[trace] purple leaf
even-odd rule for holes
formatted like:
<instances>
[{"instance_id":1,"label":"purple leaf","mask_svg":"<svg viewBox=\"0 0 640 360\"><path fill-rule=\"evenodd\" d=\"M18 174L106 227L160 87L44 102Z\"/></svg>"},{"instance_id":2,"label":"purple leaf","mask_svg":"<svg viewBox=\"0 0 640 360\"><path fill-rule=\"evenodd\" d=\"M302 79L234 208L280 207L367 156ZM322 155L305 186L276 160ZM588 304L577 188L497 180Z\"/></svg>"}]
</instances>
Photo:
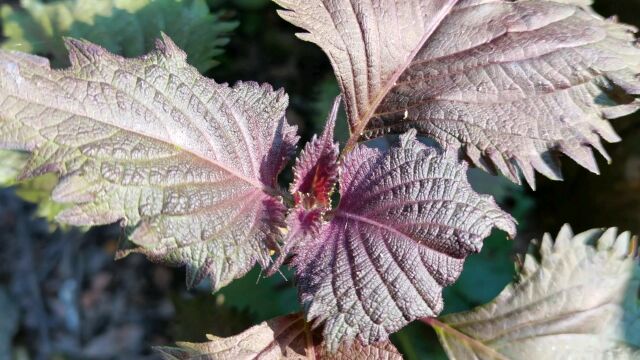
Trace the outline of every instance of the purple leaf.
<instances>
[{"instance_id":1,"label":"purple leaf","mask_svg":"<svg viewBox=\"0 0 640 360\"><path fill-rule=\"evenodd\" d=\"M287 216L285 221L287 229L287 233L283 241L283 245L277 250L275 260L267 270L267 275L270 276L276 273L280 266L286 261L288 257L294 250L304 239L317 236L324 219L325 213L325 209L316 207L317 208L306 209L300 206L295 206Z\"/></svg>"},{"instance_id":2,"label":"purple leaf","mask_svg":"<svg viewBox=\"0 0 640 360\"><path fill-rule=\"evenodd\" d=\"M247 272L257 261L264 267L270 262L269 252L280 235L279 227L284 225L285 208L279 195L276 178L293 151L297 140L295 129L287 124L284 115L288 100L283 91L273 91L270 86L253 83L238 83L232 87L207 79L186 63L186 56L168 37L163 36L155 51L140 58L124 59L90 43L71 39L67 40L72 68L52 71L46 59L17 52L0 52L0 144L5 147L32 151L32 156L22 173L23 178L54 171L61 175L61 182L53 191L54 200L75 204L57 216L59 220L76 225L97 225L121 221L132 228L133 251L144 253L153 260L187 266L187 282L191 287L207 276L216 289Z\"/></svg>"},{"instance_id":3,"label":"purple leaf","mask_svg":"<svg viewBox=\"0 0 640 360\"><path fill-rule=\"evenodd\" d=\"M333 218L322 225L317 234L302 233L295 248L293 262L302 300L307 309L309 319L315 319L316 323L325 322L324 335L329 349L335 350L344 341L349 341L357 337L365 343L385 340L388 336L416 318L436 315L443 309L442 288L454 282L461 272L464 260L468 254L480 251L483 240L495 226L513 235L515 231L514 220L500 209L489 196L479 195L472 190L466 179L467 167L451 157L440 154L417 142L414 131L401 136L400 147L393 147L384 152L361 145L346 156L340 170L340 204L332 214Z\"/></svg>"},{"instance_id":4,"label":"purple leaf","mask_svg":"<svg viewBox=\"0 0 640 360\"><path fill-rule=\"evenodd\" d=\"M318 44L329 56L344 96L352 135L345 148L352 149L358 141L391 133L401 133L411 128L438 141L443 147L456 151L471 163L488 171L501 173L519 183L520 172L531 185L535 186L535 170L554 180L562 178L558 157L562 152L593 172L598 170L592 147L609 159L600 141L614 142L620 140L607 120L635 112L640 106L640 101L632 95L640 95L640 53L635 36L636 29L596 15L588 6L590 2L585 0L540 0L536 1L486 0L408 0L404 1L310 0L275 0L286 9L279 12L283 18L308 32L297 35L302 39Z\"/></svg>"},{"instance_id":5,"label":"purple leaf","mask_svg":"<svg viewBox=\"0 0 640 360\"><path fill-rule=\"evenodd\" d=\"M305 147L297 159L294 168L294 181L291 185L290 190L294 197L294 206L286 220L288 232L284 240L284 246L278 252L276 259L268 271L268 274L273 274L283 263L293 248L297 246L299 239L316 234L323 220L326 211L331 209L331 194L335 188L338 172L338 156L339 148L338 144L333 142L334 127L341 98L337 97L334 102L333 106L326 123L324 132L319 138L315 135Z\"/></svg>"},{"instance_id":6,"label":"purple leaf","mask_svg":"<svg viewBox=\"0 0 640 360\"><path fill-rule=\"evenodd\" d=\"M378 359L399 360L403 359L395 347L388 341L378 343L366 346L359 343L342 345L335 353L328 353L322 345L322 338L318 331L311 330L301 314L293 314L273 319L252 327L237 335L225 338L208 335L209 341L204 343L178 343L179 348L161 347L155 349L166 359L175 360L199 359L204 360L233 359L290 360L312 359L317 360L357 360Z\"/></svg>"},{"instance_id":7,"label":"purple leaf","mask_svg":"<svg viewBox=\"0 0 640 360\"><path fill-rule=\"evenodd\" d=\"M318 207L327 209L331 208L330 196L336 182L338 170L337 160L339 151L338 144L333 142L334 127L341 98L337 97L334 102L332 110L327 120L323 134L318 138L315 134L310 142L306 144L305 148L297 159L294 168L294 181L291 186L290 191L294 196L296 206L301 206L308 209Z\"/></svg>"}]
</instances>

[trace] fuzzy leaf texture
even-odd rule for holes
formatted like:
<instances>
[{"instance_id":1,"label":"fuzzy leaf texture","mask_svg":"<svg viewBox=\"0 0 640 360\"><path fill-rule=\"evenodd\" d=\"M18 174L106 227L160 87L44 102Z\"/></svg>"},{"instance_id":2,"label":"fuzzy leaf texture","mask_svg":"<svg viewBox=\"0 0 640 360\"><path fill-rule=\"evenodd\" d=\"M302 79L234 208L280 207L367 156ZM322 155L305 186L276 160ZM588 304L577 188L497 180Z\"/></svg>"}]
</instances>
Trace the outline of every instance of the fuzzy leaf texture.
<instances>
[{"instance_id":1,"label":"fuzzy leaf texture","mask_svg":"<svg viewBox=\"0 0 640 360\"><path fill-rule=\"evenodd\" d=\"M327 119L324 132L320 137L314 136L311 141L307 144L298 158L294 167L294 180L289 191L293 194L296 206L300 206L307 209L315 207L326 209L331 209L331 201L330 197L337 180L338 170L338 166L337 162L339 150L339 145L333 141L335 124L341 98L337 97L334 101L332 109Z\"/></svg>"},{"instance_id":2,"label":"fuzzy leaf texture","mask_svg":"<svg viewBox=\"0 0 640 360\"><path fill-rule=\"evenodd\" d=\"M321 334L316 330L311 330L301 314L293 314L273 319L252 327L242 333L232 337L224 338L208 335L209 341L204 343L178 343L179 348L161 347L155 349L167 360L186 360L190 359L217 360L229 359L238 360L301 360L305 359L322 360L357 360L376 359L401 360L402 356L392 344L388 341L365 346L357 342L350 345L344 344L334 353L328 353L322 343Z\"/></svg>"},{"instance_id":3,"label":"fuzzy leaf texture","mask_svg":"<svg viewBox=\"0 0 640 360\"><path fill-rule=\"evenodd\" d=\"M593 359L638 359L640 355L640 263L637 257L637 238L632 238L628 232L617 235L616 228L591 230L574 236L569 227L565 226L560 232L554 243L549 234L545 235L540 247L539 257L532 252L527 255L518 281L508 287L492 302L468 312L449 315L442 318L443 326L436 325L440 339L450 357L457 359L564 359L568 358Z\"/></svg>"},{"instance_id":4,"label":"fuzzy leaf texture","mask_svg":"<svg viewBox=\"0 0 640 360\"><path fill-rule=\"evenodd\" d=\"M565 154L593 172L599 172L592 148L609 158L600 141L616 142L619 138L607 120L633 113L640 107L640 103L634 95L640 95L640 52L633 27L618 23L613 19L603 19L590 9L586 0L407 0L397 1L375 0L274 0L284 8L279 14L286 20L308 31L297 35L302 39L318 44L329 56L344 96L352 135L346 147L351 149L357 141L414 128L479 167L493 173L501 173L518 183L521 173L533 188L536 170L551 179L561 179L559 153Z\"/></svg>"},{"instance_id":5,"label":"fuzzy leaf texture","mask_svg":"<svg viewBox=\"0 0 640 360\"><path fill-rule=\"evenodd\" d=\"M294 180L289 188L294 200L294 205L287 216L286 220L287 230L283 246L279 248L276 258L267 273L271 275L275 273L302 239L308 236L315 236L327 211L331 210L331 196L337 183L338 168L339 144L333 141L335 125L341 99L338 95L334 101L332 109L327 119L324 131L320 137L315 135L306 145L298 157L293 168Z\"/></svg>"},{"instance_id":6,"label":"fuzzy leaf texture","mask_svg":"<svg viewBox=\"0 0 640 360\"><path fill-rule=\"evenodd\" d=\"M284 115L289 100L283 91L273 91L270 86L253 83L238 83L232 87L205 78L186 62L186 55L164 34L155 51L140 58L126 59L110 53L97 45L72 39L67 40L72 68L52 71L46 59L17 52L0 51L0 146L29 151L33 154L19 178L25 178L56 171L62 179L53 192L54 201L76 204L58 215L58 220L74 225L97 225L121 221L131 229L132 251L142 252L153 260L187 267L187 282L190 287L208 276L215 290L247 272L257 261L264 267L270 262L269 252L284 222L285 208L278 193L276 177L294 149L297 139L294 128L288 125Z\"/></svg>"},{"instance_id":7,"label":"fuzzy leaf texture","mask_svg":"<svg viewBox=\"0 0 640 360\"><path fill-rule=\"evenodd\" d=\"M298 232L292 263L295 268L300 297L314 326L324 321L324 338L328 349L336 350L343 341L350 342L356 338L366 344L386 340L388 336L416 318L436 315L443 309L442 288L454 282L460 274L466 255L480 251L483 240L495 226L513 235L516 231L513 219L498 208L492 198L474 193L466 179L467 167L452 157L443 155L419 143L413 131L401 136L399 145L383 151L360 145L346 156L340 166L340 202L336 209L318 225L318 230L313 232Z\"/></svg>"},{"instance_id":8,"label":"fuzzy leaf texture","mask_svg":"<svg viewBox=\"0 0 640 360\"><path fill-rule=\"evenodd\" d=\"M53 67L69 66L68 57L63 37L81 38L103 46L111 52L128 57L139 56L153 49L155 41L162 31L167 34L189 55L188 62L204 73L218 63L213 58L223 52L222 47L228 43L228 33L237 27L237 22L223 21L218 14L210 12L205 0L60 0L44 3L40 0L21 0L22 9L4 5L0 11L4 35L8 38L1 47L8 50L16 50L41 55L51 55Z\"/></svg>"},{"instance_id":9,"label":"fuzzy leaf texture","mask_svg":"<svg viewBox=\"0 0 640 360\"><path fill-rule=\"evenodd\" d=\"M21 2L23 10L4 5L0 10L4 34L7 38L2 44L2 48L52 56L54 66L59 67L68 65L68 55L62 36L84 38L107 47L111 51L119 55L138 56L153 48L155 40L163 30L177 36L176 41L189 55L188 60L201 71L206 71L217 62L211 58L222 52L221 47L229 41L224 36L238 24L234 22L221 21L217 15L210 14L205 2L200 0L193 1L167 0L151 2L147 0L102 0L96 1L78 0L43 3L38 0L25 0ZM25 154L9 151L0 151L0 165L5 175L0 180L2 186L16 186L18 195L25 200L37 203L37 215L51 221L65 208L50 199L50 194L57 181L54 174L48 174L38 178L24 181L16 181L17 174L12 169L21 169L29 158ZM209 41L199 41L206 36Z\"/></svg>"}]
</instances>

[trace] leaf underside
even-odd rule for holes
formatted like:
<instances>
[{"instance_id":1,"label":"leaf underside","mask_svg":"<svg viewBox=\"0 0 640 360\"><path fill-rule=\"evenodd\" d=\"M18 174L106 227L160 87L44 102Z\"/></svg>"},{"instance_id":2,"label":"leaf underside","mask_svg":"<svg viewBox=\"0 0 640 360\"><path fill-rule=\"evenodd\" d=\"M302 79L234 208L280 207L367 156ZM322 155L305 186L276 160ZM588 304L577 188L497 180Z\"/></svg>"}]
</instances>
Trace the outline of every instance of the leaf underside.
<instances>
[{"instance_id":1,"label":"leaf underside","mask_svg":"<svg viewBox=\"0 0 640 360\"><path fill-rule=\"evenodd\" d=\"M399 360L403 359L395 347L388 341L365 346L357 342L350 345L344 344L334 353L328 353L321 343L321 336L317 331L311 330L301 314L292 314L267 321L253 327L235 336L224 338L208 335L209 341L204 343L178 343L179 348L161 347L156 349L166 360L185 360L190 359L215 360L226 359L299 360L305 359L324 360L355 360L378 359Z\"/></svg>"},{"instance_id":2,"label":"leaf underside","mask_svg":"<svg viewBox=\"0 0 640 360\"><path fill-rule=\"evenodd\" d=\"M513 234L515 226L511 217L500 210L490 197L479 195L472 190L466 179L467 167L452 157L446 156L422 145L415 138L415 131L401 136L399 145L384 152L361 145L346 156L340 166L340 205L327 217L322 218L316 231L297 231L292 263L295 268L300 297L307 311L307 317L317 325L324 322L324 338L328 349L335 350L345 341L349 342L356 338L365 344L386 340L388 336L416 318L437 315L443 308L441 289L454 282L460 273L465 258L468 254L480 251L483 240L495 226Z\"/></svg>"},{"instance_id":3,"label":"leaf underside","mask_svg":"<svg viewBox=\"0 0 640 360\"><path fill-rule=\"evenodd\" d=\"M279 12L284 19L308 31L298 35L301 39L317 43L329 56L344 96L352 134L350 143L391 133L401 133L411 128L438 141L444 148L457 153L474 165L493 173L500 173L518 183L522 174L531 186L535 186L535 171L553 179L562 179L558 154L563 153L593 172L598 170L592 147L609 159L600 141L614 142L620 140L607 120L626 115L640 109L640 101L633 95L640 95L640 52L633 27L617 23L615 19L603 19L589 8L589 1L567 0L412 0L391 2L380 0L363 2L355 0L274 0L285 9Z\"/></svg>"},{"instance_id":4,"label":"leaf underside","mask_svg":"<svg viewBox=\"0 0 640 360\"><path fill-rule=\"evenodd\" d=\"M253 83L238 83L232 87L205 78L185 62L187 56L164 34L156 50L140 58L125 59L91 43L67 39L72 67L64 70L51 70L46 59L17 52L0 51L0 146L7 148L30 151L32 155L19 178L27 178L50 172L57 172L62 179L52 193L55 201L74 204L58 215L58 220L74 225L97 225L121 221L130 228L134 251L145 253L150 259L176 265L187 265L187 282L190 287L205 277L210 277L214 290L244 274L258 261L264 267L270 262L269 250L279 235L278 227L284 223L285 208L277 192L277 176L295 147L296 140L295 129L287 124L284 115L288 100L283 91L273 91L270 86Z\"/></svg>"},{"instance_id":5,"label":"leaf underside","mask_svg":"<svg viewBox=\"0 0 640 360\"><path fill-rule=\"evenodd\" d=\"M85 39L102 46L111 52L128 57L140 56L153 49L155 42L162 32L167 33L179 47L189 54L188 62L204 73L218 63L213 58L222 53L222 48L228 41L227 34L237 26L236 22L222 21L218 15L210 12L205 0L67 0L44 3L40 0L21 0L22 9L14 9L8 4L0 8L3 31L6 39L1 48L8 50L16 50L41 55L51 55L53 67L69 66L68 57L63 37L69 37Z\"/></svg>"},{"instance_id":6,"label":"leaf underside","mask_svg":"<svg viewBox=\"0 0 640 360\"><path fill-rule=\"evenodd\" d=\"M588 358L593 359L637 359L640 355L640 263L637 258L637 241L627 233L618 234L615 228L604 230L591 230L574 236L569 227L565 225L554 242L548 234L543 238L538 259L534 253L527 254L518 281L508 287L492 302L468 312L445 316L442 320L446 325L437 332L450 357L457 359L494 359L498 357L512 359Z\"/></svg>"}]
</instances>

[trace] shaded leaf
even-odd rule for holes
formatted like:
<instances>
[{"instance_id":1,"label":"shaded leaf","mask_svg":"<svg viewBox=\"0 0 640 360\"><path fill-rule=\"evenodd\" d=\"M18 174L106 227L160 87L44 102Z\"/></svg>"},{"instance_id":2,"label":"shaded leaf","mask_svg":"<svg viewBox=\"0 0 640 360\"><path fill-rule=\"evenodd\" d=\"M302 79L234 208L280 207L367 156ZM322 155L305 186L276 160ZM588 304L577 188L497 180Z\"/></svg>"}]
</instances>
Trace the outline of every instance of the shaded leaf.
<instances>
[{"instance_id":1,"label":"shaded leaf","mask_svg":"<svg viewBox=\"0 0 640 360\"><path fill-rule=\"evenodd\" d=\"M466 179L467 167L452 158L425 147L415 139L415 131L400 137L400 145L384 152L361 145L345 157L340 170L340 203L322 225L318 235L305 236L297 241L300 245L295 248L292 263L295 267L301 300L307 309L309 319L325 323L324 335L329 349L336 350L343 341L348 342L357 337L364 343L386 340L389 334L398 330L414 319L438 314L442 309L442 288L453 283L461 272L464 259L468 254L480 251L483 240L494 226L513 234L515 226L511 217L500 210L490 196L480 196L472 190Z\"/></svg>"},{"instance_id":2,"label":"shaded leaf","mask_svg":"<svg viewBox=\"0 0 640 360\"><path fill-rule=\"evenodd\" d=\"M312 97L309 101L309 106L312 113L310 120L314 128L319 130L325 128L326 118L326 113L331 109L336 97L340 95L340 89L333 73L329 73L314 86ZM345 111L339 111L336 121L336 125L334 137L336 142L343 143L347 141L349 131Z\"/></svg>"},{"instance_id":3,"label":"shaded leaf","mask_svg":"<svg viewBox=\"0 0 640 360\"><path fill-rule=\"evenodd\" d=\"M57 177L53 174L45 174L32 179L21 181L17 180L22 168L28 163L29 154L20 151L0 150L0 186L16 186L16 193L24 200L38 204L37 205L36 215L51 221L66 207L62 204L56 203L51 198L51 193L58 181Z\"/></svg>"},{"instance_id":4,"label":"shaded leaf","mask_svg":"<svg viewBox=\"0 0 640 360\"><path fill-rule=\"evenodd\" d=\"M293 274L287 269L281 269L281 275L266 277L264 271L257 266L241 278L236 280L216 293L229 306L238 310L246 311L251 315L251 319L255 322L260 322L281 315L300 311L300 307L297 299L297 291L291 279ZM217 331L212 333L220 335Z\"/></svg>"},{"instance_id":5,"label":"shaded leaf","mask_svg":"<svg viewBox=\"0 0 640 360\"><path fill-rule=\"evenodd\" d=\"M637 240L627 232L618 235L615 228L604 230L591 230L574 236L569 227L565 225L554 242L548 233L543 239L538 260L535 253L527 254L517 282L509 286L492 302L472 311L445 316L441 322L430 320L438 331L441 341L452 358L461 359L485 359L506 358L510 359L593 358L637 359L640 354L640 301L638 297L640 286L640 263L637 258Z\"/></svg>"},{"instance_id":6,"label":"shaded leaf","mask_svg":"<svg viewBox=\"0 0 640 360\"><path fill-rule=\"evenodd\" d=\"M522 247L529 243L521 237L512 242L506 242L501 234L494 233L483 241L483 247L481 252L470 256L466 259L463 271L458 279L452 286L445 288L444 293L445 308L442 314L469 310L492 300L513 280L517 270L513 262L514 253L526 250ZM511 182L504 177L491 175L478 169L471 169L468 173L469 181L473 189L480 193L491 195L502 208L516 219L520 233L531 228L533 219L531 211L535 205L540 206L526 189Z\"/></svg>"},{"instance_id":7,"label":"shaded leaf","mask_svg":"<svg viewBox=\"0 0 640 360\"><path fill-rule=\"evenodd\" d=\"M402 360L402 357L389 341L364 346L357 342L351 345L344 344L333 354L327 353L322 344L322 338L318 331L312 331L301 314L293 314L276 318L252 327L240 334L235 336L224 338L208 335L209 341L204 343L178 343L179 348L160 347L155 349L167 360L206 359L215 360L224 359L251 359L262 360L317 359L354 360L377 359Z\"/></svg>"},{"instance_id":8,"label":"shaded leaf","mask_svg":"<svg viewBox=\"0 0 640 360\"><path fill-rule=\"evenodd\" d=\"M352 149L358 140L415 129L421 134L432 137L448 149L454 150L474 165L491 172L501 173L519 183L520 173L534 187L535 170L552 179L561 179L558 154L562 152L593 172L598 170L592 147L608 158L600 139L612 142L620 140L606 119L616 118L638 110L640 102L632 96L640 94L640 53L632 27L599 17L587 5L588 1L572 0L555 1L551 0L417 0L396 2L339 0L276 0L284 9L279 14L286 20L308 31L297 36L317 44L329 55L344 96L352 134L345 148Z\"/></svg>"},{"instance_id":9,"label":"shaded leaf","mask_svg":"<svg viewBox=\"0 0 640 360\"><path fill-rule=\"evenodd\" d=\"M130 237L136 251L144 253L151 259L177 265L187 265L187 282L191 287L205 277L210 277L216 289L248 271L257 261L264 267L270 262L269 252L284 221L285 208L280 197L276 177L285 164L297 141L294 128L287 124L284 116L288 97L281 91L273 91L270 86L253 83L238 83L232 87L204 78L184 61L186 56L168 37L163 36L155 51L141 58L124 59L90 43L71 39L67 41L73 66L64 70L51 70L46 59L21 53L0 52L0 142L4 147L32 151L32 156L21 174L21 179L57 171L62 180L53 192L53 200L76 204L58 215L58 220L74 225L96 225L121 221L133 230Z\"/></svg>"},{"instance_id":10,"label":"shaded leaf","mask_svg":"<svg viewBox=\"0 0 640 360\"><path fill-rule=\"evenodd\" d=\"M4 5L1 10L4 35L8 38L1 47L5 49L22 51L42 55L52 55L54 67L68 66L67 52L62 37L82 38L102 46L111 52L129 57L139 56L153 49L155 39L159 37L161 32L168 34L188 55L188 62L204 73L217 63L213 58L223 52L222 48L228 41L227 34L237 26L236 22L223 21L218 14L210 12L205 0L67 0L44 3L39 0L21 0L22 9L14 9L8 5Z\"/></svg>"},{"instance_id":11,"label":"shaded leaf","mask_svg":"<svg viewBox=\"0 0 640 360\"><path fill-rule=\"evenodd\" d=\"M198 293L193 296L188 297L176 295L172 295L172 304L175 309L175 314L174 319L171 324L171 338L182 339L188 341L201 341L206 340L205 334L210 333L214 333L224 336L229 336L238 333L252 325L251 314L245 310L240 310L232 304L227 302L224 295L219 292L215 294L208 293ZM236 284L239 280L235 280L230 286ZM223 291L228 288L228 286L220 290Z\"/></svg>"},{"instance_id":12,"label":"shaded leaf","mask_svg":"<svg viewBox=\"0 0 640 360\"><path fill-rule=\"evenodd\" d=\"M493 234L484 240L482 251L478 254L473 254L466 259L462 273L453 285L444 289L444 309L443 314L468 310L490 301L498 295L504 287L513 280L515 272L512 255L514 242L506 242L501 234Z\"/></svg>"}]
</instances>

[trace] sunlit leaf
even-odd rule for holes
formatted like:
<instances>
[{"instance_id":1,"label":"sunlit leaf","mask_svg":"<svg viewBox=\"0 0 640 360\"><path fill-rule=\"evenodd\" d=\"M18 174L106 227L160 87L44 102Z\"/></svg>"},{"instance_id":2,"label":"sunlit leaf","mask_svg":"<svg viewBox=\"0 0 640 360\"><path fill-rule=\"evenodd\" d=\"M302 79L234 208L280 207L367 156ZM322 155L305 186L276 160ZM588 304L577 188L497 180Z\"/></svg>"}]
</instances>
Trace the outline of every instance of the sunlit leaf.
<instances>
[{"instance_id":1,"label":"sunlit leaf","mask_svg":"<svg viewBox=\"0 0 640 360\"><path fill-rule=\"evenodd\" d=\"M269 253L279 236L285 213L276 177L286 163L297 141L294 128L287 124L284 115L288 100L284 92L254 83L239 83L231 87L205 78L185 62L186 55L165 35L154 52L136 59L127 59L114 55L91 43L71 39L67 41L73 66L63 70L51 70L46 59L17 52L0 52L0 144L4 147L33 152L19 178L27 178L54 171L61 176L61 182L53 191L54 201L76 204L58 215L57 220L74 225L97 225L120 221L131 229L132 251L142 252L154 260L187 267L187 282L191 287L205 277L211 278L214 289L247 272L257 261L264 267L270 262Z\"/></svg>"},{"instance_id":2,"label":"sunlit leaf","mask_svg":"<svg viewBox=\"0 0 640 360\"><path fill-rule=\"evenodd\" d=\"M405 1L307 0L274 0L285 9L279 12L283 18L308 32L297 35L302 39L318 44L329 56L344 96L352 134L345 148L352 149L359 140L416 128L420 134L432 137L444 147L459 152L461 157L488 171L501 173L518 183L521 174L534 187L536 170L552 179L561 179L558 155L562 152L593 172L598 170L592 147L609 159L600 141L614 142L620 140L607 120L631 113L640 108L640 102L632 95L640 95L640 49L636 42L634 28L598 16L582 0L409 0Z\"/></svg>"},{"instance_id":3,"label":"sunlit leaf","mask_svg":"<svg viewBox=\"0 0 640 360\"><path fill-rule=\"evenodd\" d=\"M326 217L317 234L299 232L293 260L301 299L310 319L316 324L324 322L324 334L328 349L336 350L342 342L357 338L365 343L386 340L388 336L416 318L436 315L443 309L442 288L454 282L460 273L466 256L481 249L483 240L495 226L513 234L515 226L511 217L500 210L490 197L477 194L469 186L466 176L467 167L451 157L443 155L419 143L412 132L401 136L399 145L385 152L360 145L343 160L340 170L340 202L337 208Z\"/></svg>"},{"instance_id":4,"label":"sunlit leaf","mask_svg":"<svg viewBox=\"0 0 640 360\"><path fill-rule=\"evenodd\" d=\"M472 311L445 316L441 321L428 320L436 327L442 343L452 359L554 359L569 358L610 359L637 359L640 355L640 263L637 257L637 240L628 233L617 234L616 228L606 230L591 230L574 236L569 227L565 225L554 242L548 234L544 237L538 254L531 252L526 256L518 281L509 286L492 302Z\"/></svg>"},{"instance_id":5,"label":"sunlit leaf","mask_svg":"<svg viewBox=\"0 0 640 360\"><path fill-rule=\"evenodd\" d=\"M324 360L355 360L378 359L401 360L402 357L389 341L364 346L357 342L350 345L344 344L334 353L328 353L322 345L322 338L318 331L312 331L301 314L293 314L273 319L255 326L235 336L224 338L208 335L209 341L204 343L178 343L179 348L161 347L156 349L166 360L185 360L190 359L213 360L227 359L242 360L246 359L275 360L301 360L305 359Z\"/></svg>"}]
</instances>

